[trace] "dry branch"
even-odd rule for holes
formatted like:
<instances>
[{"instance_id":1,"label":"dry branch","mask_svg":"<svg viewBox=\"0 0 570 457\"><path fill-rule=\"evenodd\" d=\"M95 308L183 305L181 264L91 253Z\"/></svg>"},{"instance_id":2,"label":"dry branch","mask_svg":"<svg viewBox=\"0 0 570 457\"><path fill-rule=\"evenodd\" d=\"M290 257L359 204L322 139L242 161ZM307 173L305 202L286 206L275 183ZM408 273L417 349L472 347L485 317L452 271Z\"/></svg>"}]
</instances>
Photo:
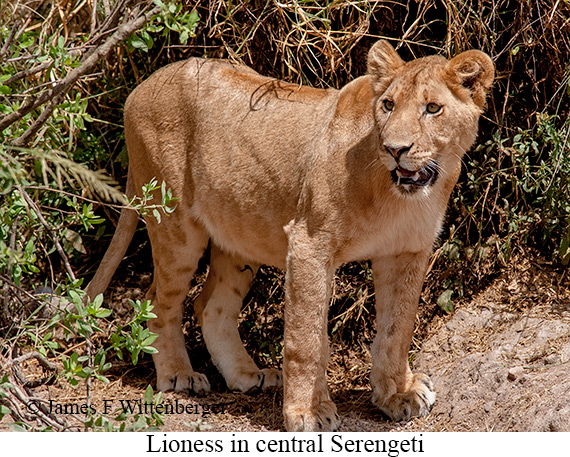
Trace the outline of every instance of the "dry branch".
<instances>
[{"instance_id":1,"label":"dry branch","mask_svg":"<svg viewBox=\"0 0 570 457\"><path fill-rule=\"evenodd\" d=\"M61 245L57 236L43 216L40 210L24 189L20 187L17 187L20 193L33 212L35 213L38 219L46 229L50 235L59 254L64 264L66 270L70 278L75 281L76 279L75 275L71 267L69 260L66 255Z\"/></svg>"},{"instance_id":2,"label":"dry branch","mask_svg":"<svg viewBox=\"0 0 570 457\"><path fill-rule=\"evenodd\" d=\"M32 97L29 101L25 103L15 112L0 118L0 131L2 131L34 110L47 103L68 92L81 77L89 73L98 62L109 54L112 49L128 37L161 11L161 8L157 6L127 22L122 25L102 44L88 51L79 66L73 70L64 78L56 83L52 88L38 96ZM44 117L38 118L33 126L32 135L48 118L55 106L52 102L52 106L47 108L49 110ZM26 133L12 141L14 145L23 146L30 139L31 135Z\"/></svg>"},{"instance_id":3,"label":"dry branch","mask_svg":"<svg viewBox=\"0 0 570 457\"><path fill-rule=\"evenodd\" d=\"M45 400L40 399L31 395L30 391L20 382L20 378L15 371L19 363L30 358L36 358L41 365L46 367L51 371L55 371L57 368L41 355L34 352L17 358L18 359L10 360L0 355L0 372L7 374L9 382L9 386L4 390L4 394L1 399L1 403L6 405L9 409L12 416L16 421L30 423L35 422L45 427L50 427L57 431L70 430L66 422L52 414L45 405Z\"/></svg>"},{"instance_id":4,"label":"dry branch","mask_svg":"<svg viewBox=\"0 0 570 457\"><path fill-rule=\"evenodd\" d=\"M34 388L44 384L48 384L52 382L58 371L58 367L38 352L34 351L25 354L11 361L11 365L13 373L23 386L26 387ZM35 381L29 381L19 368L20 363L32 359L36 359L40 365L51 373L48 377Z\"/></svg>"}]
</instances>

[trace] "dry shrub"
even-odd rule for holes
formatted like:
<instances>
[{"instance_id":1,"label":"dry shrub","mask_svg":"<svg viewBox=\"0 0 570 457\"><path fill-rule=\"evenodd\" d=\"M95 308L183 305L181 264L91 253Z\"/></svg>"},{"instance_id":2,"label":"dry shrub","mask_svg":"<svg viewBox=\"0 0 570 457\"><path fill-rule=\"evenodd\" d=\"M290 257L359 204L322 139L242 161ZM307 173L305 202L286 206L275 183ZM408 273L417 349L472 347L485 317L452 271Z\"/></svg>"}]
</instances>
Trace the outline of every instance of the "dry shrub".
<instances>
[{"instance_id":1,"label":"dry shrub","mask_svg":"<svg viewBox=\"0 0 570 457\"><path fill-rule=\"evenodd\" d=\"M320 87L339 86L365 71L365 53L373 41L379 38L389 39L407 59L439 52L448 57L467 49L478 48L488 53L495 61L499 75L489 115L497 126L520 125L521 120L530 126L533 112L539 111L550 101L565 73L570 55L570 6L568 2L552 0L524 1L497 0L489 1L338 1L244 1L213 0L197 2L192 8L196 8L202 18L199 31L189 50L185 49L183 54L225 57L247 64L267 75Z\"/></svg>"}]
</instances>

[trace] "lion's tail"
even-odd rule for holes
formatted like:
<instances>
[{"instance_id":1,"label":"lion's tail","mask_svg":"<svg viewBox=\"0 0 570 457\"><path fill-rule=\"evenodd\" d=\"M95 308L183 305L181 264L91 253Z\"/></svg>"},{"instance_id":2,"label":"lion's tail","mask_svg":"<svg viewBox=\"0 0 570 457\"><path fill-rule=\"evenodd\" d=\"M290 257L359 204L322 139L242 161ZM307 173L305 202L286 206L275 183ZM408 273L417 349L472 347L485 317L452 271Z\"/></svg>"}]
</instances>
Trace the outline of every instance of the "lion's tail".
<instances>
[{"instance_id":1,"label":"lion's tail","mask_svg":"<svg viewBox=\"0 0 570 457\"><path fill-rule=\"evenodd\" d=\"M94 276L85 289L88 298L92 300L99 294L105 292L115 272L123 258L132 239L136 230L138 223L138 215L136 211L128 208L122 208L116 229L110 244ZM127 197L131 199L134 194L134 185L131 172L130 167L127 178L126 191Z\"/></svg>"}]
</instances>

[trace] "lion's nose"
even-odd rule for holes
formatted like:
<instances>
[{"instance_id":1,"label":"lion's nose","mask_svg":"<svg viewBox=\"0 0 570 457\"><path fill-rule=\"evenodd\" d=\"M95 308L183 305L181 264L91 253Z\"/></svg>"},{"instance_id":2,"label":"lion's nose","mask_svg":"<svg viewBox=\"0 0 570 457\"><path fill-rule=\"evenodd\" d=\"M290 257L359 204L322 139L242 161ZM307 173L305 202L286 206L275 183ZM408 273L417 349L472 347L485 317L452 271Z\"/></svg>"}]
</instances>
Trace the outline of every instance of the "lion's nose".
<instances>
[{"instance_id":1,"label":"lion's nose","mask_svg":"<svg viewBox=\"0 0 570 457\"><path fill-rule=\"evenodd\" d=\"M396 159L398 160L402 155L410 151L413 145L413 144L408 145L404 145L386 144L385 142L384 146L387 151Z\"/></svg>"}]
</instances>

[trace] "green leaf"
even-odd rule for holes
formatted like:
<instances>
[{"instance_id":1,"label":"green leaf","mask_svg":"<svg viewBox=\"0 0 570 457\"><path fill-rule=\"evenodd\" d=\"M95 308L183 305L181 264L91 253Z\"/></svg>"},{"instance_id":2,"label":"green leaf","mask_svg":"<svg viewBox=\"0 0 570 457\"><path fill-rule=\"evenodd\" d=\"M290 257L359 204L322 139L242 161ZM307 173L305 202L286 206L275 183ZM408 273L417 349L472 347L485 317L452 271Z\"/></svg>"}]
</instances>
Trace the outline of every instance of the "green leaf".
<instances>
[{"instance_id":1,"label":"green leaf","mask_svg":"<svg viewBox=\"0 0 570 457\"><path fill-rule=\"evenodd\" d=\"M161 223L161 217L160 213L157 209L153 209L152 214L153 212L153 215L156 219L158 223Z\"/></svg>"},{"instance_id":2,"label":"green leaf","mask_svg":"<svg viewBox=\"0 0 570 457\"><path fill-rule=\"evenodd\" d=\"M145 391L144 400L145 398L145 403L150 404L148 403L153 403L154 392L151 385L148 385Z\"/></svg>"},{"instance_id":3,"label":"green leaf","mask_svg":"<svg viewBox=\"0 0 570 457\"><path fill-rule=\"evenodd\" d=\"M141 38L137 36L133 36L130 41L131 45L136 49L140 49L146 52L148 52L148 46L146 42Z\"/></svg>"},{"instance_id":4,"label":"green leaf","mask_svg":"<svg viewBox=\"0 0 570 457\"><path fill-rule=\"evenodd\" d=\"M0 405L0 419L4 416L10 414L10 409L3 405Z\"/></svg>"},{"instance_id":5,"label":"green leaf","mask_svg":"<svg viewBox=\"0 0 570 457\"><path fill-rule=\"evenodd\" d=\"M136 348L134 349L133 350L131 356L131 361L133 365L137 365L140 352L140 349Z\"/></svg>"},{"instance_id":6,"label":"green leaf","mask_svg":"<svg viewBox=\"0 0 570 457\"><path fill-rule=\"evenodd\" d=\"M102 306L103 300L103 294L101 293L96 296L91 303L92 306L96 308L98 308Z\"/></svg>"},{"instance_id":7,"label":"green leaf","mask_svg":"<svg viewBox=\"0 0 570 457\"><path fill-rule=\"evenodd\" d=\"M20 286L20 284L22 276L22 269L20 265L16 264L15 266L14 264L12 275L13 275L14 283L18 286Z\"/></svg>"},{"instance_id":8,"label":"green leaf","mask_svg":"<svg viewBox=\"0 0 570 457\"><path fill-rule=\"evenodd\" d=\"M70 229L66 229L64 233L64 236L66 240L70 243L73 248L74 249L83 254L86 254L86 251L83 245L82 239L80 235L76 232Z\"/></svg>"},{"instance_id":9,"label":"green leaf","mask_svg":"<svg viewBox=\"0 0 570 457\"><path fill-rule=\"evenodd\" d=\"M189 37L189 33L187 30L183 30L180 34L179 36L179 40L181 44L186 45ZM0 91L1 89L2 85L1 87L0 85Z\"/></svg>"},{"instance_id":10,"label":"green leaf","mask_svg":"<svg viewBox=\"0 0 570 457\"><path fill-rule=\"evenodd\" d=\"M23 426L14 423L9 425L10 430L17 432L26 432L27 430Z\"/></svg>"},{"instance_id":11,"label":"green leaf","mask_svg":"<svg viewBox=\"0 0 570 457\"><path fill-rule=\"evenodd\" d=\"M151 335L147 337L141 342L141 346L149 346L157 339L158 335L156 334L151 334Z\"/></svg>"},{"instance_id":12,"label":"green leaf","mask_svg":"<svg viewBox=\"0 0 570 457\"><path fill-rule=\"evenodd\" d=\"M450 290L446 290L438 297L437 302L438 306L446 313L450 313L454 311L454 306L451 297L453 293L453 290L449 289Z\"/></svg>"},{"instance_id":13,"label":"green leaf","mask_svg":"<svg viewBox=\"0 0 570 457\"><path fill-rule=\"evenodd\" d=\"M190 29L190 33L192 34L193 33L195 28L196 28L199 21L200 17L197 10L195 8L190 14L188 20L188 25Z\"/></svg>"},{"instance_id":14,"label":"green leaf","mask_svg":"<svg viewBox=\"0 0 570 457\"><path fill-rule=\"evenodd\" d=\"M95 375L94 373L94 377L98 380L108 384L109 383L110 383L109 379L102 375L96 373Z\"/></svg>"}]
</instances>

